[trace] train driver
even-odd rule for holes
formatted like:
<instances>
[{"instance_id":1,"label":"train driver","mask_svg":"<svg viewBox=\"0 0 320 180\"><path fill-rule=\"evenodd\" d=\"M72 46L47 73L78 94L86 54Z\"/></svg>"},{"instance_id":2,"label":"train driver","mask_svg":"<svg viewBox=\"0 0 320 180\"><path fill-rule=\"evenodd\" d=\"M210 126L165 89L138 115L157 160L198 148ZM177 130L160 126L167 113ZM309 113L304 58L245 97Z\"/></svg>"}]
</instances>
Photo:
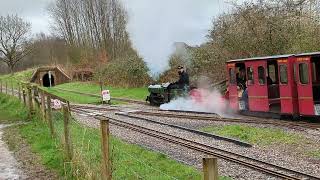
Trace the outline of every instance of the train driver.
<instances>
[{"instance_id":1,"label":"train driver","mask_svg":"<svg viewBox=\"0 0 320 180\"><path fill-rule=\"evenodd\" d=\"M170 85L170 89L176 89L174 88L182 89L187 90L185 91L189 90L189 76L187 72L185 70L183 66L179 66L177 67L179 76L179 80L171 84Z\"/></svg>"}]
</instances>

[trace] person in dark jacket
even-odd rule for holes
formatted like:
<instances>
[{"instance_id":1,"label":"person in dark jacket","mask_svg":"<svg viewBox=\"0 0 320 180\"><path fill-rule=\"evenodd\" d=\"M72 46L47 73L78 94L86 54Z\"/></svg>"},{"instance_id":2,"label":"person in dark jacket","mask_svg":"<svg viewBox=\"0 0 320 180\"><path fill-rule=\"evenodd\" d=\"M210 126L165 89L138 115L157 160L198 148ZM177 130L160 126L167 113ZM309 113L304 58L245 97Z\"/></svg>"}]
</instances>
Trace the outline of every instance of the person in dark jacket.
<instances>
[{"instance_id":1,"label":"person in dark jacket","mask_svg":"<svg viewBox=\"0 0 320 180\"><path fill-rule=\"evenodd\" d=\"M189 88L189 76L182 66L179 66L177 67L179 76L179 80L175 82L170 85L171 87L171 89L177 88L182 89L188 90Z\"/></svg>"},{"instance_id":2,"label":"person in dark jacket","mask_svg":"<svg viewBox=\"0 0 320 180\"><path fill-rule=\"evenodd\" d=\"M237 85L239 89L244 90L245 90L247 86L246 85L246 76L245 69L240 69L238 74L236 76Z\"/></svg>"}]
</instances>

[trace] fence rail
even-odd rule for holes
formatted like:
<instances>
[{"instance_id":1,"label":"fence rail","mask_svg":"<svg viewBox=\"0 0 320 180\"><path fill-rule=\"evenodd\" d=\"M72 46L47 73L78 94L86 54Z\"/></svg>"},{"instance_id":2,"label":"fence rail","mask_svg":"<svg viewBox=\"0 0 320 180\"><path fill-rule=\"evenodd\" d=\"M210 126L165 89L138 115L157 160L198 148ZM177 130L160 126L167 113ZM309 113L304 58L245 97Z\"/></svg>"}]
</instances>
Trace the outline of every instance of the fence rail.
<instances>
[{"instance_id":1,"label":"fence rail","mask_svg":"<svg viewBox=\"0 0 320 180\"><path fill-rule=\"evenodd\" d=\"M90 141L84 142L84 138L89 132L85 128L71 128L73 123L81 127L83 126L78 122L73 120L70 110L70 102L65 99L48 92L43 88L36 85L24 82L18 82L14 84L13 82L9 83L0 79L0 93L4 93L11 96L16 96L28 109L28 117L30 121L34 116L39 115L43 121L48 127L50 136L61 143L65 156L65 163L71 163L75 167L82 163L81 155L84 151L88 151L85 153L90 153L90 144L97 146ZM109 122L108 118L101 116L95 116L94 118L100 121L100 133L98 134L100 141L100 152L95 153L100 155L99 159L101 160L100 171L99 175L95 175L92 173L88 173L87 178L94 179L100 178L102 179L111 180L113 171L110 147L109 143L110 139ZM207 158L203 158L203 176L205 180L218 180L217 159L212 157ZM60 100L62 106L60 110L53 109L52 103L54 99ZM81 129L81 134L83 138L80 142L75 142L74 138ZM58 122L52 117L55 115L60 115L64 121L60 123ZM76 150L74 148L80 145L81 147ZM137 173L135 177L140 177ZM173 177L169 179L177 179ZM74 174L77 175L78 171ZM7 85L10 84L10 87Z\"/></svg>"}]
</instances>

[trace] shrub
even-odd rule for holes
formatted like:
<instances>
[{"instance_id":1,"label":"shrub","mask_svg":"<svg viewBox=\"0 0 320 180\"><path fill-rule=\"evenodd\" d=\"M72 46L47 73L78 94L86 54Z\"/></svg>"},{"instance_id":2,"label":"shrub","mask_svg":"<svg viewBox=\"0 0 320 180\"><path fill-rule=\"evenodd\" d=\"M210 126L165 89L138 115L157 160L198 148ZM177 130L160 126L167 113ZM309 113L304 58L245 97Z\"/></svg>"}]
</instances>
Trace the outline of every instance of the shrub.
<instances>
[{"instance_id":1,"label":"shrub","mask_svg":"<svg viewBox=\"0 0 320 180\"><path fill-rule=\"evenodd\" d=\"M149 69L148 70L146 63L143 61L144 60L136 55L128 55L123 57L114 60L108 63L107 64L106 66L99 70L98 69L95 75L95 79L97 79L97 81L100 77L102 81L106 84L111 86L122 87L140 87L148 85L150 83L151 79L148 73Z\"/></svg>"}]
</instances>

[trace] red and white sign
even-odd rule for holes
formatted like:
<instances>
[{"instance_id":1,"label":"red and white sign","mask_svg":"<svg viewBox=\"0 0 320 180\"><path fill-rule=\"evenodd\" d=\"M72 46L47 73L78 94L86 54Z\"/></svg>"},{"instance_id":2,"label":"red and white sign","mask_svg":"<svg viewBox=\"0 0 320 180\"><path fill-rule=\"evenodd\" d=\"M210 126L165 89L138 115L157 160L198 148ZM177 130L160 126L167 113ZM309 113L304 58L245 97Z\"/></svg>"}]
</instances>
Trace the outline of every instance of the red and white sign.
<instances>
[{"instance_id":1,"label":"red and white sign","mask_svg":"<svg viewBox=\"0 0 320 180\"><path fill-rule=\"evenodd\" d=\"M102 93L102 97L103 101L110 101L111 99L110 91L108 90L103 90Z\"/></svg>"},{"instance_id":2,"label":"red and white sign","mask_svg":"<svg viewBox=\"0 0 320 180\"><path fill-rule=\"evenodd\" d=\"M61 109L62 108L61 101L57 99L54 99L53 102L53 108L56 109Z\"/></svg>"}]
</instances>

